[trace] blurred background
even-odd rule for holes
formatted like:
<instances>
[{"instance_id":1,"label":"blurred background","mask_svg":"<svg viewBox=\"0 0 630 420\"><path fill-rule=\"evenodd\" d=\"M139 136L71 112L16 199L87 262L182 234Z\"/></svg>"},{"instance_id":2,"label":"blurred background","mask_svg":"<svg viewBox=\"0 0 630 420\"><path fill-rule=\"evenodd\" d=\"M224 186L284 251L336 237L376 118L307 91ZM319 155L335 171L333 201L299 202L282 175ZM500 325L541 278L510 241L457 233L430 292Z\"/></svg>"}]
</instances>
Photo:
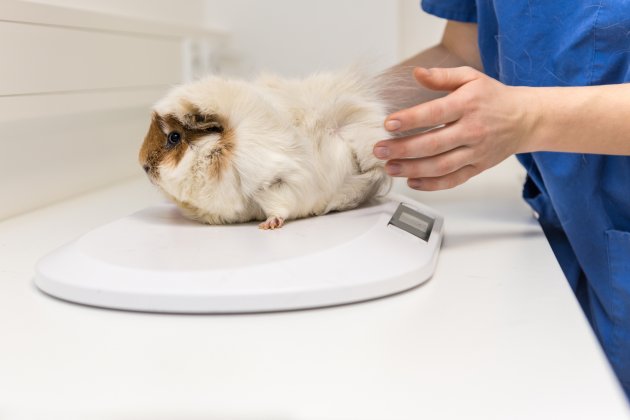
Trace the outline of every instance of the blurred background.
<instances>
[{"instance_id":1,"label":"blurred background","mask_svg":"<svg viewBox=\"0 0 630 420\"><path fill-rule=\"evenodd\" d=\"M151 105L171 86L211 72L237 77L251 77L262 70L286 76L302 76L316 71L337 69L358 62L374 71L380 71L439 41L444 22L421 12L418 0L122 0L0 0L0 151L0 219L134 176L142 176L142 171L136 162L137 151L148 126Z\"/></svg>"}]
</instances>

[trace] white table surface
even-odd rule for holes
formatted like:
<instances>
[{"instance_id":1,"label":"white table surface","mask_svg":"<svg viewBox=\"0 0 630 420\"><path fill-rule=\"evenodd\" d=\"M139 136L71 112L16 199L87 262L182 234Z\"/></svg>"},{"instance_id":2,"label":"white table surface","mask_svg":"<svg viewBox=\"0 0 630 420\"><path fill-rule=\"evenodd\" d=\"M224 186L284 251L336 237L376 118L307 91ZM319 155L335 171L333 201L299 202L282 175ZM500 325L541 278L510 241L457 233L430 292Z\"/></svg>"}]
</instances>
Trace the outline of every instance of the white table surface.
<instances>
[{"instance_id":1,"label":"white table surface","mask_svg":"<svg viewBox=\"0 0 630 420\"><path fill-rule=\"evenodd\" d=\"M511 162L487 172L461 187L439 193L408 193L445 214L447 233L434 279L408 292L368 302L323 309L267 314L233 315L164 315L107 310L67 303L41 294L32 283L34 264L42 255L95 227L161 200L146 180L138 179L59 203L0 223L0 419L128 419L132 420L263 419L277 420L328 419L386 420L403 419L630 419L627 403L530 209L520 200L520 177Z\"/></svg>"}]
</instances>

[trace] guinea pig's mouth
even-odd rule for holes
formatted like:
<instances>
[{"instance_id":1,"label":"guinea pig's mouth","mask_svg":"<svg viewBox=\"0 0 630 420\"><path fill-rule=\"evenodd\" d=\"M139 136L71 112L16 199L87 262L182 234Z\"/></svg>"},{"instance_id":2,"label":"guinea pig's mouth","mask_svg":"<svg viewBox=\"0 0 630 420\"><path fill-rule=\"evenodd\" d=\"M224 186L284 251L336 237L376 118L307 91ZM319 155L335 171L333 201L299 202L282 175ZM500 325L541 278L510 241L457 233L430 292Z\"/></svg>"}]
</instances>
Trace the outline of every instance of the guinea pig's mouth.
<instances>
[{"instance_id":1,"label":"guinea pig's mouth","mask_svg":"<svg viewBox=\"0 0 630 420\"><path fill-rule=\"evenodd\" d=\"M158 180L159 182L159 177L156 175L152 174L148 174L148 178L150 182L154 185L159 186Z\"/></svg>"}]
</instances>

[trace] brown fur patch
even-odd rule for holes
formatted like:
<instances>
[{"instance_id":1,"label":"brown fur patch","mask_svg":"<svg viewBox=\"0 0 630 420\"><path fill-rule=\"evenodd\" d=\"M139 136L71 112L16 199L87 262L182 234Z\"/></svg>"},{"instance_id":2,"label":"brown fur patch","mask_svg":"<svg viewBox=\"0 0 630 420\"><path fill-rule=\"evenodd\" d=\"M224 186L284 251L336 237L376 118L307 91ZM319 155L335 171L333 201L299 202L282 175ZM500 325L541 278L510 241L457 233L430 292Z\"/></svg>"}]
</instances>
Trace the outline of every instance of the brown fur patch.
<instances>
[{"instance_id":1,"label":"brown fur patch","mask_svg":"<svg viewBox=\"0 0 630 420\"><path fill-rule=\"evenodd\" d=\"M155 178L158 174L158 167L163 160L166 152L165 146L166 138L161 126L162 120L160 116L156 113L153 113L150 125L139 153L139 161L142 166L147 165L149 168L148 175Z\"/></svg>"},{"instance_id":2,"label":"brown fur patch","mask_svg":"<svg viewBox=\"0 0 630 420\"><path fill-rule=\"evenodd\" d=\"M212 151L211 162L209 166L210 172L209 176L220 179L233 158L234 142L234 134L233 130L229 129L224 131L221 137L217 143L217 147Z\"/></svg>"},{"instance_id":3,"label":"brown fur patch","mask_svg":"<svg viewBox=\"0 0 630 420\"><path fill-rule=\"evenodd\" d=\"M220 177L231 160L234 143L233 129L226 129L226 121L217 115L202 116L195 114L186 115L183 122L171 114L163 116L153 113L151 123L139 153L140 164L149 166L148 174L155 179L158 175L158 167L163 164L173 166L177 166L190 146L194 144L199 138L215 133L221 135L216 146L208 157L210 161L209 167L211 176ZM182 140L176 146L168 146L168 136L169 132L178 132Z\"/></svg>"}]
</instances>

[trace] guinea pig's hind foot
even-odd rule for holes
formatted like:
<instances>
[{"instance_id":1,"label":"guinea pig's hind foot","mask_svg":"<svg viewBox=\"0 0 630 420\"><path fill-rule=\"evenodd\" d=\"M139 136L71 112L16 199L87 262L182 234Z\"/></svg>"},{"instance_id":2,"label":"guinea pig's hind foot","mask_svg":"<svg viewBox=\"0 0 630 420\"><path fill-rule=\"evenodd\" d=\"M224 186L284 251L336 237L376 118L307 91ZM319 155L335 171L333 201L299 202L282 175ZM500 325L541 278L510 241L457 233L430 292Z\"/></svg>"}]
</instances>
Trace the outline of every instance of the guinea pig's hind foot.
<instances>
[{"instance_id":1,"label":"guinea pig's hind foot","mask_svg":"<svg viewBox=\"0 0 630 420\"><path fill-rule=\"evenodd\" d=\"M269 216L266 221L259 224L259 229L268 230L272 230L280 228L284 225L284 218L275 216Z\"/></svg>"}]
</instances>

